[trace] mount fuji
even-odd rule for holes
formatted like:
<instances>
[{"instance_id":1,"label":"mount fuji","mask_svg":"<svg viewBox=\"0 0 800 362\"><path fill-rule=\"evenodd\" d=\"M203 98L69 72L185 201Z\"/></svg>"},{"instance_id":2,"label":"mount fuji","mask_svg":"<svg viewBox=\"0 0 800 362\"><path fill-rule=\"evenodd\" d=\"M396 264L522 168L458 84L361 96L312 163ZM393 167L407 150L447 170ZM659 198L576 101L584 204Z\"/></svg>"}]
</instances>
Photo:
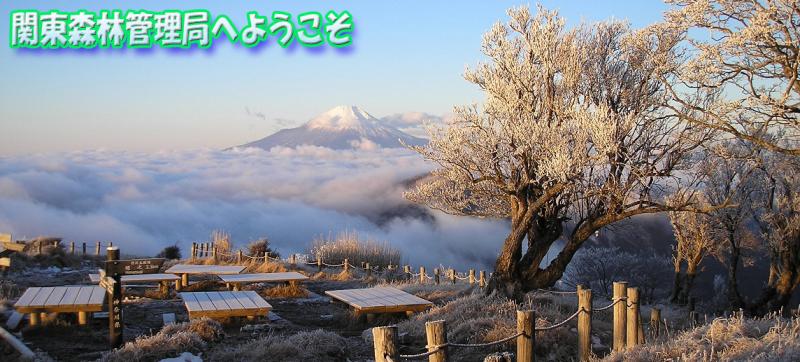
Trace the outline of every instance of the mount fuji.
<instances>
[{"instance_id":1,"label":"mount fuji","mask_svg":"<svg viewBox=\"0 0 800 362\"><path fill-rule=\"evenodd\" d=\"M412 146L423 145L428 141L424 139L412 136L398 129L383 123L378 119L356 106L337 106L315 117L300 127L284 129L259 140L239 146L244 148L249 147L254 147L268 150L276 146L293 147L304 145L312 145L325 147L333 149L355 149L392 148L404 147L403 144Z\"/></svg>"}]
</instances>

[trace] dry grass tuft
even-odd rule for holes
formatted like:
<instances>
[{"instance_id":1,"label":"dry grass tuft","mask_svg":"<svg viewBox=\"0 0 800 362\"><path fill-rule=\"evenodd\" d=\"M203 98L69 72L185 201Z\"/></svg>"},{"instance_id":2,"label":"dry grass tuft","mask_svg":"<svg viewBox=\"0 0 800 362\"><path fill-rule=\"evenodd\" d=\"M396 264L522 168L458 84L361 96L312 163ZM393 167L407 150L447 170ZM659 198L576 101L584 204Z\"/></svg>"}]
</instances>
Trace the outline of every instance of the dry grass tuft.
<instances>
[{"instance_id":1,"label":"dry grass tuft","mask_svg":"<svg viewBox=\"0 0 800 362\"><path fill-rule=\"evenodd\" d=\"M346 361L348 356L347 341L336 333L320 330L308 332L301 332L290 336L271 334L237 346L217 349L209 354L208 360L215 361L285 361L289 362L298 361Z\"/></svg>"},{"instance_id":2,"label":"dry grass tuft","mask_svg":"<svg viewBox=\"0 0 800 362\"><path fill-rule=\"evenodd\" d=\"M355 232L343 232L335 238L329 237L324 239L320 238L313 241L312 246L309 253L316 258L321 257L324 262L330 264L341 264L346 258L351 265L359 266L363 263L369 263L373 266L399 265L402 259L402 254L399 249L394 248L387 242L380 242L372 240L359 240L359 235Z\"/></svg>"},{"instance_id":3,"label":"dry grass tuft","mask_svg":"<svg viewBox=\"0 0 800 362\"><path fill-rule=\"evenodd\" d=\"M261 294L266 297L277 298L304 298L310 296L307 290L295 284L291 284L287 285L281 285L266 289Z\"/></svg>"},{"instance_id":4,"label":"dry grass tuft","mask_svg":"<svg viewBox=\"0 0 800 362\"><path fill-rule=\"evenodd\" d=\"M283 263L268 261L270 262L265 263L261 262L253 262L248 264L244 272L247 273L265 273L284 272L288 271L288 270Z\"/></svg>"},{"instance_id":5,"label":"dry grass tuft","mask_svg":"<svg viewBox=\"0 0 800 362\"><path fill-rule=\"evenodd\" d=\"M764 318L744 318L740 316L731 318L719 318L708 324L683 332L663 343L643 345L621 353L613 353L603 360L607 361L653 361L658 360L707 361L800 361L800 317L796 316L790 319L782 318L774 314Z\"/></svg>"},{"instance_id":6,"label":"dry grass tuft","mask_svg":"<svg viewBox=\"0 0 800 362\"><path fill-rule=\"evenodd\" d=\"M129 342L119 349L109 352L102 357L100 361L116 361L125 362L145 360L149 361L158 360L179 355L183 352L200 353L207 348L207 342L215 342L222 338L222 328L219 323L210 319L205 318L193 320L190 322L166 326L154 336L139 337L134 342Z\"/></svg>"}]
</instances>

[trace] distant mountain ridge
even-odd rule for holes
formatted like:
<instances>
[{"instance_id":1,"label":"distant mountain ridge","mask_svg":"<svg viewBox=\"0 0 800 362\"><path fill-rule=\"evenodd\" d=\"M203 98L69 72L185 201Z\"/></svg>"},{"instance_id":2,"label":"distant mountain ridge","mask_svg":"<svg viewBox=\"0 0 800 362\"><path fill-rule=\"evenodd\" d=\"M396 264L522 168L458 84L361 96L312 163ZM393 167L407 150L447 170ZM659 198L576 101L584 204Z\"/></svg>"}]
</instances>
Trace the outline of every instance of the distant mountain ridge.
<instances>
[{"instance_id":1,"label":"distant mountain ridge","mask_svg":"<svg viewBox=\"0 0 800 362\"><path fill-rule=\"evenodd\" d=\"M300 127L284 129L259 140L238 146L243 148L252 147L268 150L276 146L293 147L304 145L311 145L325 147L333 149L358 149L393 148L405 147L402 145L423 145L428 142L424 139L415 137L382 122L357 106L337 106L315 117Z\"/></svg>"}]
</instances>

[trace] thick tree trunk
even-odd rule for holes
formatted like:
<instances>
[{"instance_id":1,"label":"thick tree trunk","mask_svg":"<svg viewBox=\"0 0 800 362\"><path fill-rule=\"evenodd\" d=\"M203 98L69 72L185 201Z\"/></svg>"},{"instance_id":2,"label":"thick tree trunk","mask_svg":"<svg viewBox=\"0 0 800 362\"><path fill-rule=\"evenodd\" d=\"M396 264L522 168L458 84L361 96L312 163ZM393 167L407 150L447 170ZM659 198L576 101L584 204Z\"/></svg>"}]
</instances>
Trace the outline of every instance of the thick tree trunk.
<instances>
[{"instance_id":1,"label":"thick tree trunk","mask_svg":"<svg viewBox=\"0 0 800 362\"><path fill-rule=\"evenodd\" d=\"M728 299L731 309L736 310L743 307L744 303L738 289L738 283L737 274L741 256L741 251L735 240L735 234L729 233L728 238L731 251L728 267L728 276L727 285Z\"/></svg>"},{"instance_id":2,"label":"thick tree trunk","mask_svg":"<svg viewBox=\"0 0 800 362\"><path fill-rule=\"evenodd\" d=\"M521 299L524 294L521 282L521 278L518 264L522 255L522 244L531 226L531 219L530 210L516 204L512 216L512 230L505 240L500 253L495 264L495 269L487 284L486 294L499 293L507 297L517 300Z\"/></svg>"}]
</instances>

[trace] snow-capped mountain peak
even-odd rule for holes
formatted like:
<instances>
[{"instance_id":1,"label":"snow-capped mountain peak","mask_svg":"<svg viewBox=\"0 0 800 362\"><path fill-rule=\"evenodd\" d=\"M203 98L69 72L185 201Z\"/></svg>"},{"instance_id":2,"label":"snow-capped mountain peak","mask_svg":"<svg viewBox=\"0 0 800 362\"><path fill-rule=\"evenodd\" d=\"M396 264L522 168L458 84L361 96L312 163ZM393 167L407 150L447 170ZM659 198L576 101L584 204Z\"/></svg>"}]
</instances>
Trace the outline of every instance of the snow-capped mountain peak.
<instances>
[{"instance_id":1,"label":"snow-capped mountain peak","mask_svg":"<svg viewBox=\"0 0 800 362\"><path fill-rule=\"evenodd\" d=\"M348 129L359 130L364 130L368 128L374 128L379 120L357 106L346 106L342 105L333 108L315 117L305 124L310 129L344 130Z\"/></svg>"},{"instance_id":2,"label":"snow-capped mountain peak","mask_svg":"<svg viewBox=\"0 0 800 362\"><path fill-rule=\"evenodd\" d=\"M241 146L242 147L256 147L268 150L275 146L292 147L303 145L310 145L326 147L334 149L373 149L379 147L396 148L404 145L425 145L426 140L412 136L383 122L356 106L337 106L313 118L302 126L296 128L284 129L264 138Z\"/></svg>"}]
</instances>

